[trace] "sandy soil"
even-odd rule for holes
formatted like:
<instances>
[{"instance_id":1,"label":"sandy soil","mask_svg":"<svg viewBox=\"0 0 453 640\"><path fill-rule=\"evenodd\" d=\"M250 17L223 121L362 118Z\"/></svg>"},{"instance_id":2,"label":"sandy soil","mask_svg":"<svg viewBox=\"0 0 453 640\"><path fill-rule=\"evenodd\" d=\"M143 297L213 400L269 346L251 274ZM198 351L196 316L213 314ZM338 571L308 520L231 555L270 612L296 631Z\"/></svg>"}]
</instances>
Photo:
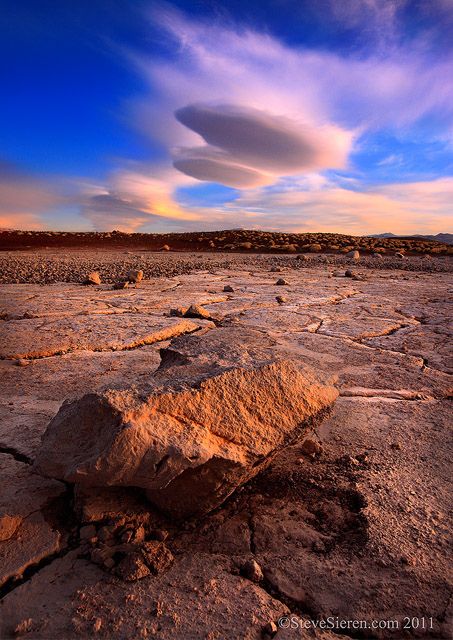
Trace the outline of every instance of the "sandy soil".
<instances>
[{"instance_id":1,"label":"sandy soil","mask_svg":"<svg viewBox=\"0 0 453 640\"><path fill-rule=\"evenodd\" d=\"M396 264L371 257L356 263L343 257L315 257L309 262L281 256L189 256L175 268L174 257L143 259L138 255L105 255L36 253L1 257L3 280L0 309L3 318L0 345L0 463L4 485L0 499L1 637L54 638L279 638L450 638L452 629L451 542L452 447L451 432L451 263L448 258L409 258ZM138 492L104 493L87 497L80 512L80 499L69 485L34 474L31 466L48 422L65 399L103 388L123 388L147 382L161 363L161 350L176 336L189 332L213 341L221 326L235 326L244 337L250 327L260 331L293 358L336 380L340 395L329 417L304 439L280 452L269 466L210 515L178 526L150 508L147 515L158 529L169 532L165 543L175 559L171 567L157 575L126 583L92 562L83 524L92 523L99 538L103 526L125 511L142 514L149 509ZM144 267L145 278L138 287L115 291L108 283L86 288L77 282L96 265L106 280L115 281L128 268ZM212 319L170 317L171 308L202 304ZM344 277L345 268L353 269L357 278ZM234 346L247 351L245 339ZM22 272L14 278L10 265Z\"/></svg>"}]
</instances>

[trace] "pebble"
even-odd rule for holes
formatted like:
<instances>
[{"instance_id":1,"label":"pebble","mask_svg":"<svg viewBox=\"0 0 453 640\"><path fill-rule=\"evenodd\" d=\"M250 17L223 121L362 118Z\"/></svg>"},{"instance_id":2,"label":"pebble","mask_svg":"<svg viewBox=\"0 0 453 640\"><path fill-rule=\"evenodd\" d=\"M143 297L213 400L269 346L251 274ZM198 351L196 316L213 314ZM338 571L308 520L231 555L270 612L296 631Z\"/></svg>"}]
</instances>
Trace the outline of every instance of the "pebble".
<instances>
[{"instance_id":1,"label":"pebble","mask_svg":"<svg viewBox=\"0 0 453 640\"><path fill-rule=\"evenodd\" d=\"M22 366L20 367L28 366L32 363L31 362L30 360L23 359L19 359L15 361L15 362L17 366Z\"/></svg>"},{"instance_id":2,"label":"pebble","mask_svg":"<svg viewBox=\"0 0 453 640\"><path fill-rule=\"evenodd\" d=\"M272 637L277 633L278 629L276 624L272 621L270 621L263 627L262 631L264 635L270 636Z\"/></svg>"},{"instance_id":3,"label":"pebble","mask_svg":"<svg viewBox=\"0 0 453 640\"><path fill-rule=\"evenodd\" d=\"M241 570L241 574L248 579L252 581L257 583L261 581L264 576L261 568L259 564L253 559L247 561L242 565Z\"/></svg>"},{"instance_id":4,"label":"pebble","mask_svg":"<svg viewBox=\"0 0 453 640\"><path fill-rule=\"evenodd\" d=\"M99 285L101 284L101 280L100 275L98 271L92 271L94 272L90 272L83 282L83 284L88 285Z\"/></svg>"},{"instance_id":5,"label":"pebble","mask_svg":"<svg viewBox=\"0 0 453 640\"><path fill-rule=\"evenodd\" d=\"M305 454L313 457L321 454L323 450L322 445L310 438L304 440L301 446L301 451Z\"/></svg>"},{"instance_id":6,"label":"pebble","mask_svg":"<svg viewBox=\"0 0 453 640\"><path fill-rule=\"evenodd\" d=\"M97 633L98 632L99 632L102 626L102 619L100 618L96 618L93 624L93 631Z\"/></svg>"},{"instance_id":7,"label":"pebble","mask_svg":"<svg viewBox=\"0 0 453 640\"><path fill-rule=\"evenodd\" d=\"M278 285L287 285L289 284L285 279L281 278L279 278L276 282L275 284Z\"/></svg>"},{"instance_id":8,"label":"pebble","mask_svg":"<svg viewBox=\"0 0 453 640\"><path fill-rule=\"evenodd\" d=\"M279 304L283 304L287 302L287 298L283 296L276 296L276 300Z\"/></svg>"},{"instance_id":9,"label":"pebble","mask_svg":"<svg viewBox=\"0 0 453 640\"><path fill-rule=\"evenodd\" d=\"M129 284L129 282L127 281L120 281L115 283L114 283L112 288L116 290L118 290L128 288Z\"/></svg>"},{"instance_id":10,"label":"pebble","mask_svg":"<svg viewBox=\"0 0 453 640\"><path fill-rule=\"evenodd\" d=\"M128 282L137 284L138 283L143 279L143 271L141 270L132 270L128 272L127 277Z\"/></svg>"},{"instance_id":11,"label":"pebble","mask_svg":"<svg viewBox=\"0 0 453 640\"><path fill-rule=\"evenodd\" d=\"M230 285L225 285L223 289L224 292L234 292L234 288Z\"/></svg>"}]
</instances>

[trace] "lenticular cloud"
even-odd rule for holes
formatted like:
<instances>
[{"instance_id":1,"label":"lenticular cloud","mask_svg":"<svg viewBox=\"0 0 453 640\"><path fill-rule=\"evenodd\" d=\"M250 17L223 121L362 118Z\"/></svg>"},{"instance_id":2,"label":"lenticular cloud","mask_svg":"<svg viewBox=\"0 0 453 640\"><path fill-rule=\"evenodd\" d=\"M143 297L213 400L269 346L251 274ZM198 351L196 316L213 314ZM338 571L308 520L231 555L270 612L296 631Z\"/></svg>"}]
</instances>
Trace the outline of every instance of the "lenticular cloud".
<instances>
[{"instance_id":1,"label":"lenticular cloud","mask_svg":"<svg viewBox=\"0 0 453 640\"><path fill-rule=\"evenodd\" d=\"M208 144L198 147L176 149L173 166L178 170L199 180L214 181L235 187L252 187L275 182L276 176L297 174L303 171L344 167L351 142L352 134L332 125L317 127L299 123L287 117L270 114L264 111L233 105L210 106L202 104L191 104L177 110L174 115L179 122L200 136Z\"/></svg>"}]
</instances>

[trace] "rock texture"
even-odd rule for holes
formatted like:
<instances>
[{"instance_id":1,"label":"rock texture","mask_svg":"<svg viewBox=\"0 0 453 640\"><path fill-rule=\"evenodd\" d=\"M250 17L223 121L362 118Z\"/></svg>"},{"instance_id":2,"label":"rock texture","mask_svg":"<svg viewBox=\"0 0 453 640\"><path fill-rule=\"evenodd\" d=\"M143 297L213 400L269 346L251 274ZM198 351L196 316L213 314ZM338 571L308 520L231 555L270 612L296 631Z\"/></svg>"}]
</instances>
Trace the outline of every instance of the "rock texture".
<instances>
[{"instance_id":1,"label":"rock texture","mask_svg":"<svg viewBox=\"0 0 453 640\"><path fill-rule=\"evenodd\" d=\"M144 488L152 502L178 519L205 513L216 507L239 486L256 474L275 452L298 438L310 424L322 417L339 394L333 386L322 384L310 371L304 371L288 360L277 361L262 336L251 330L242 336L249 348L235 347L242 352L242 362L234 358L235 328L219 330L214 350L204 348L200 338L187 336L163 354L163 365L151 388L146 390L109 391L87 395L78 400L64 404L47 429L34 465L43 475L89 486L134 486Z\"/></svg>"}]
</instances>

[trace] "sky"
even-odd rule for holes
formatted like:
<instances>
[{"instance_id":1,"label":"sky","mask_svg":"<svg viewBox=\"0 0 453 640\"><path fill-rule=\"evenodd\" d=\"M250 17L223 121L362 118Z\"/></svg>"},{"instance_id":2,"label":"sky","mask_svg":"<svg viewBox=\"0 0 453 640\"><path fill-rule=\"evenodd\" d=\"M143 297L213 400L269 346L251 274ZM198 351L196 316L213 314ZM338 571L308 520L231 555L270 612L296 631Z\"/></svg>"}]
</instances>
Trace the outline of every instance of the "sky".
<instances>
[{"instance_id":1,"label":"sky","mask_svg":"<svg viewBox=\"0 0 453 640\"><path fill-rule=\"evenodd\" d=\"M177 0L173 2L133 0L3 0L0 18L0 60L2 95L0 102L0 228L75 231L172 232L240 228L295 232L334 232L361 235L377 233L421 234L453 232L453 0Z\"/></svg>"}]
</instances>

